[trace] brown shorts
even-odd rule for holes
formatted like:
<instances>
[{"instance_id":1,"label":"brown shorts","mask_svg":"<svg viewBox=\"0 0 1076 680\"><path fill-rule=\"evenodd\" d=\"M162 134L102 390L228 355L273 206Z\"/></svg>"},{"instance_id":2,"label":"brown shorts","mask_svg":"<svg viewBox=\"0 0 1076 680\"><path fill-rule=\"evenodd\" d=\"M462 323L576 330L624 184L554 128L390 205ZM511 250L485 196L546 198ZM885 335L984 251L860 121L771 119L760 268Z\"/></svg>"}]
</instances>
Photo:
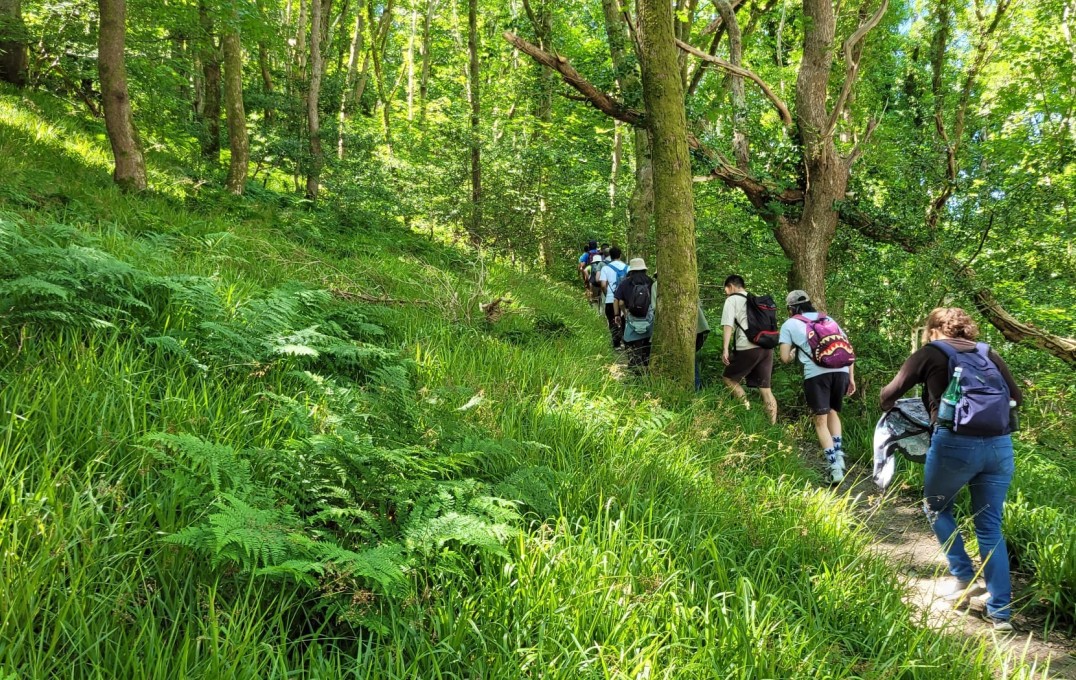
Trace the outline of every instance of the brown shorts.
<instances>
[{"instance_id":1,"label":"brown shorts","mask_svg":"<svg viewBox=\"0 0 1076 680\"><path fill-rule=\"evenodd\" d=\"M773 350L760 348L755 348L747 350L737 350L730 355L730 363L725 369L723 377L738 383L746 378L746 386L753 388L770 388L773 368Z\"/></svg>"}]
</instances>

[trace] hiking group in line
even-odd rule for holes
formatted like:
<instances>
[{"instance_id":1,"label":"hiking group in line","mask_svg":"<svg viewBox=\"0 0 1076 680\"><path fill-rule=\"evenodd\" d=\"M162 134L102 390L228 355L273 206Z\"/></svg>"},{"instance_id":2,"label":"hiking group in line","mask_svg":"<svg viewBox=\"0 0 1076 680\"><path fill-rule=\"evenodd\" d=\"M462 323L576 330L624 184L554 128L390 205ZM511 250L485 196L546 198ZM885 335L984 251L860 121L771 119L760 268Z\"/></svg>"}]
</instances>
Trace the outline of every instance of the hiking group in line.
<instances>
[{"instance_id":1,"label":"hiking group in line","mask_svg":"<svg viewBox=\"0 0 1076 680\"><path fill-rule=\"evenodd\" d=\"M921 347L906 360L892 381L881 390L880 407L887 412L913 387L922 386L922 404L930 414L931 436L924 471L923 509L948 561L955 597L981 596L984 616L997 631L1011 631L1012 592L1007 548L1001 529L1003 507L1014 472L1012 436L1022 395L1003 359L985 343L977 343L979 328L965 311L958 308L936 308L927 316ZM845 397L855 394L855 352L842 326L815 308L806 290L793 290L784 298L789 317L777 328L776 304L769 295L749 294L743 276L733 274L724 280L725 300L721 316L723 381L735 398L750 408L744 386L758 390L771 425L776 423L778 406L771 387L775 348L782 363L800 362L802 370L802 388L832 484L843 482L847 468L840 415ZM620 247L601 247L592 240L579 260L579 270L594 308L605 311L614 350L628 352L629 366L636 371L648 365L658 284L641 257L624 264ZM977 582L978 574L968 556L952 510L957 493L966 485L970 490L973 519L986 587ZM701 349L710 331L700 301L697 318L696 353ZM701 387L698 357L694 368L696 389Z\"/></svg>"}]
</instances>

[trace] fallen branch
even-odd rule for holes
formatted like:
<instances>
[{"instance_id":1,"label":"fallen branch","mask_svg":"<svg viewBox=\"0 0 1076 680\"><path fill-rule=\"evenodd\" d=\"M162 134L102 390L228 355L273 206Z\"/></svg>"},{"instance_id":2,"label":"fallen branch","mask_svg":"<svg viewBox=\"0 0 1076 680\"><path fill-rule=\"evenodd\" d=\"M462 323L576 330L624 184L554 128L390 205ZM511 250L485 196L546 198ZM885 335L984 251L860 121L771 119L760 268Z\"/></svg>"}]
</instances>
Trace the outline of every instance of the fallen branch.
<instances>
[{"instance_id":1,"label":"fallen branch","mask_svg":"<svg viewBox=\"0 0 1076 680\"><path fill-rule=\"evenodd\" d=\"M351 302L361 302L374 304L397 305L412 305L421 306L428 305L430 302L423 300L408 300L392 298L385 296L376 296L364 293L360 293L339 288L331 287L329 289L330 294L339 299Z\"/></svg>"}]
</instances>

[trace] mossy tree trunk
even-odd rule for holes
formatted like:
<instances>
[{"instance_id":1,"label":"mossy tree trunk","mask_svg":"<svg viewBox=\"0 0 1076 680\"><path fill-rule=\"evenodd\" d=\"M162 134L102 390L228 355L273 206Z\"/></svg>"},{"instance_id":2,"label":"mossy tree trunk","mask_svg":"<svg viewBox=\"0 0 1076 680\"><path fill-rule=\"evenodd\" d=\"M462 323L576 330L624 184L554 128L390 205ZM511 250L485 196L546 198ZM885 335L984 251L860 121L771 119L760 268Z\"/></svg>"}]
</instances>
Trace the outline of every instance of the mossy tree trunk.
<instances>
[{"instance_id":1,"label":"mossy tree trunk","mask_svg":"<svg viewBox=\"0 0 1076 680\"><path fill-rule=\"evenodd\" d=\"M674 37L672 6L667 0L641 0L639 22L643 94L647 112L646 119L652 146L657 252L656 272L659 276L652 368L655 374L672 380L688 390L694 385L694 353L698 291L693 210L693 189L682 81Z\"/></svg>"},{"instance_id":2,"label":"mossy tree trunk","mask_svg":"<svg viewBox=\"0 0 1076 680\"><path fill-rule=\"evenodd\" d=\"M128 91L124 52L125 38L126 0L99 0L98 65L106 127L115 162L113 177L117 185L124 191L141 191L147 188L147 174L141 147L135 126Z\"/></svg>"}]
</instances>

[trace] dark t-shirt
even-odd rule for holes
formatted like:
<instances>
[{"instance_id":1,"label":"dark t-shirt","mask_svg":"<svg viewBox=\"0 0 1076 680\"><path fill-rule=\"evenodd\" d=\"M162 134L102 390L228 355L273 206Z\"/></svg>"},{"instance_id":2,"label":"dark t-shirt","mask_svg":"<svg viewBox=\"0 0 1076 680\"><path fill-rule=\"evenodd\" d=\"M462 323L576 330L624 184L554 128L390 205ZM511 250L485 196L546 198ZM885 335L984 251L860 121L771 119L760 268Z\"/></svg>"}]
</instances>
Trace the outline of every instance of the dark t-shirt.
<instances>
[{"instance_id":1,"label":"dark t-shirt","mask_svg":"<svg viewBox=\"0 0 1076 680\"><path fill-rule=\"evenodd\" d=\"M931 422L935 421L939 404L951 378L948 368L948 358L942 350L928 344L920 348L906 360L893 380L881 390L881 408L885 411L892 409L896 401L915 386L921 384L925 386L923 402L930 414ZM989 357L997 366L1008 386L1011 397L1018 404L1022 404L1022 393L1014 381L1009 368L997 353L990 349ZM960 339L943 340L959 351L969 351L975 348L976 343L968 340Z\"/></svg>"}]
</instances>

